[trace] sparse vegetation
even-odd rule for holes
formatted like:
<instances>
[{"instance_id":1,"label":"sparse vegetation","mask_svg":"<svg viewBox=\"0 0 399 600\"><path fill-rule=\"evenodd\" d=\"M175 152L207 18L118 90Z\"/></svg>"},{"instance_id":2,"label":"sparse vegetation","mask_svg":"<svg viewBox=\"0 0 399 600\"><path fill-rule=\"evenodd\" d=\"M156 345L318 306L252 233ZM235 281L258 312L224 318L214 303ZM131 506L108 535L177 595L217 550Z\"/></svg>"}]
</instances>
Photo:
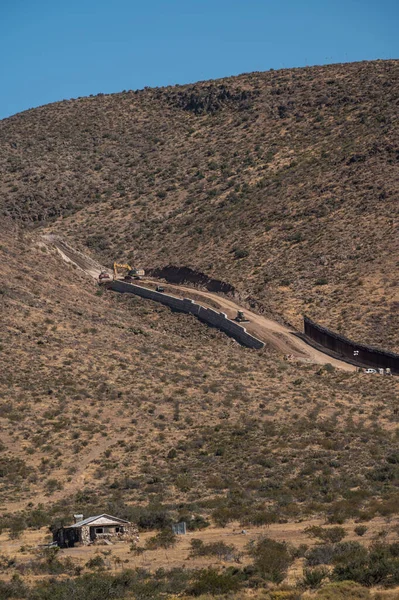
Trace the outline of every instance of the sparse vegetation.
<instances>
[{"instance_id":1,"label":"sparse vegetation","mask_svg":"<svg viewBox=\"0 0 399 600\"><path fill-rule=\"evenodd\" d=\"M241 296L255 298L260 306L301 328L303 313L353 339L395 351L399 349L395 232L392 228L397 214L398 181L396 176L399 62L388 60L256 73L184 86L133 91L56 103L17 115L0 123L0 166L1 214L23 222L43 225L82 244L111 265L114 258L126 256L145 267L186 266L233 285ZM281 280L291 282L282 288Z\"/></svg>"},{"instance_id":2,"label":"sparse vegetation","mask_svg":"<svg viewBox=\"0 0 399 600\"><path fill-rule=\"evenodd\" d=\"M392 244L397 191L396 162L397 61L378 62L246 75L224 81L86 99L44 107L0 122L1 262L4 271L1 283L0 460L1 541L6 549L0 558L0 597L42 600L74 597L101 600L112 587L113 598L156 598L230 595L233 600L262 597L266 600L369 599L372 586L389 588L399 584L397 528L399 456L397 380L293 361L266 347L260 353L246 350L216 330L153 303L100 290L83 272L63 262L53 248L43 246L40 229L29 229L31 223L62 233L105 262L118 258L147 266L190 266L189 276L200 285L218 285L252 305L298 326L303 311L352 337L393 349L398 348L397 271ZM145 541L127 546L123 560L107 548L78 561L54 549L28 546L37 531L49 542L50 532L76 515L107 512L136 522ZM167 558L184 546L183 536L174 536L170 525L182 521L196 534L176 567L145 568L160 553ZM298 544L287 543L277 535L285 525L301 532ZM102 123L101 138L93 136L93 122ZM203 538L216 530L220 538ZM44 138L36 138L38 122Z\"/></svg>"}]
</instances>

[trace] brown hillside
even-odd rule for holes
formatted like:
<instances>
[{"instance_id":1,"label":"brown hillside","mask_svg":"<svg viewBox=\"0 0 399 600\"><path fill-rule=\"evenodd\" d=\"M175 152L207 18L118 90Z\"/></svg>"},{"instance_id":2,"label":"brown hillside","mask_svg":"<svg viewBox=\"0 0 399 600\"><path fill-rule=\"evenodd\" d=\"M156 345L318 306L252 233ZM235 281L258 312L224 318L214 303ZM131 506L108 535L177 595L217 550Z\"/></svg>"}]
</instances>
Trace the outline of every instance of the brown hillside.
<instances>
[{"instance_id":1,"label":"brown hillside","mask_svg":"<svg viewBox=\"0 0 399 600\"><path fill-rule=\"evenodd\" d=\"M2 213L24 221L43 224L87 246L106 260L127 259L148 267L186 266L234 285L243 299L249 295L261 302L270 314L281 317L300 327L303 313L359 341L398 351L398 268L399 142L397 129L399 106L399 62L391 60L257 73L195 84L65 101L22 113L0 122L0 188Z\"/></svg>"},{"instance_id":2,"label":"brown hillside","mask_svg":"<svg viewBox=\"0 0 399 600\"><path fill-rule=\"evenodd\" d=\"M9 224L1 229L0 262L2 269L0 294L2 367L0 371L0 499L1 513L46 504L46 514L26 512L22 524L46 523L61 515L68 519L73 512L111 511L137 519L137 509L151 503L157 514L198 514L222 523L233 519L260 524L270 519L322 514L340 520L356 516L389 515L397 511L398 448L396 379L337 371L331 368L286 362L266 348L260 352L246 349L222 334L191 318L145 300L101 291L87 276L63 262L55 250L44 246L38 237L11 230Z\"/></svg>"}]
</instances>

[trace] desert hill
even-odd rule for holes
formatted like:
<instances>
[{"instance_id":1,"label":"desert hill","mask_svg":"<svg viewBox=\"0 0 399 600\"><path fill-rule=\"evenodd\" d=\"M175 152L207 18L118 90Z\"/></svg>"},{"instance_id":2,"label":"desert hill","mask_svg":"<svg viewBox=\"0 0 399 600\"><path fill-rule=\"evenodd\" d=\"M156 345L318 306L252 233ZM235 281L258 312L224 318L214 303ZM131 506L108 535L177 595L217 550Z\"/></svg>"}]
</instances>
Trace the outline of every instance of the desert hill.
<instances>
[{"instance_id":1,"label":"desert hill","mask_svg":"<svg viewBox=\"0 0 399 600\"><path fill-rule=\"evenodd\" d=\"M265 594L271 575L260 568L253 550L263 534L292 544L271 546L289 557L277 575L294 589L309 566L325 565L318 552L332 551L332 545L316 542L314 533L340 537L347 562L360 555L363 569L333 577L351 579L368 586L397 583L397 519L399 467L397 378L374 376L296 361L267 345L260 351L248 350L215 329L147 300L101 290L89 276L65 261L42 234L53 231L109 266L115 258L175 273L177 267L201 282L200 273L228 283L222 289L276 318L300 325L302 312L362 341L397 350L397 260L398 141L395 126L398 108L398 62L387 61L253 74L194 85L84 98L34 109L0 122L0 353L0 597L52 598L60 594L99 598L112 584L115 597L128 597L131 589L141 597L162 598L188 589L191 597L213 588L192 587L208 577L218 591L221 580L237 589L248 585L250 598ZM51 550L36 547L48 538L48 527L70 522L72 514L94 515L107 512L138 523L142 538L139 550L126 545L69 549L58 557ZM190 535L166 551L164 536L173 521L186 520ZM218 554L190 556L192 535L217 545ZM308 597L302 586L289 597ZM229 544L241 553L237 563ZM361 597L370 597L367 588L360 588ZM212 565L221 572L198 570ZM289 598L288 587L276 593ZM249 527L248 537L235 533Z\"/></svg>"},{"instance_id":2,"label":"desert hill","mask_svg":"<svg viewBox=\"0 0 399 600\"><path fill-rule=\"evenodd\" d=\"M399 144L397 127L399 106L399 62L390 60L255 73L198 84L68 100L28 111L0 122L0 205L2 214L64 235L109 263L118 258L151 268L186 267L232 284L241 299L252 298L269 314L300 327L302 313L354 339L398 351L398 191Z\"/></svg>"},{"instance_id":3,"label":"desert hill","mask_svg":"<svg viewBox=\"0 0 399 600\"><path fill-rule=\"evenodd\" d=\"M397 440L395 426L397 411L396 378L371 377L317 365L288 362L269 348L258 351L245 349L229 338L191 318L146 300L103 291L88 277L63 261L55 249L45 245L39 235L15 230L7 223L1 230L0 263L2 267L1 296L1 343L0 402L1 440L0 467L2 512L14 513L24 509L24 523L38 523L37 505L47 506L40 518L46 523L61 515L68 519L73 511L116 510L135 518L149 504L155 506L155 513L196 514L224 523L236 518L261 523L271 518L321 514L334 518L360 515L390 514L396 510Z\"/></svg>"},{"instance_id":4,"label":"desert hill","mask_svg":"<svg viewBox=\"0 0 399 600\"><path fill-rule=\"evenodd\" d=\"M217 597L220 581L231 580L235 590L249 586L248 597L266 597L263 588L283 579L292 591L311 566L332 549L328 542L320 546L315 534L341 540L348 564L361 551L371 567L355 573L357 581L369 586L369 570L380 585L392 585L392 573L397 561L398 453L397 417L398 411L397 378L373 376L316 365L287 361L267 346L260 351L246 349L216 330L152 302L99 289L94 280L65 262L52 246L45 244L40 231L31 233L9 221L0 224L2 275L0 289L1 350L0 389L0 597L50 598L69 596L78 587L77 598L108 598L111 583L114 597L164 598L181 589L198 598L194 583L206 577L205 588ZM48 528L71 522L72 514L95 515L107 511L140 525L140 548L119 541L112 545L75 548L59 551L38 546L51 539ZM260 564L255 551L266 534L274 554L283 552L285 559L274 576ZM190 533L170 542L170 523L185 519ZM394 558L388 564L382 551L391 553ZM204 544L195 555L194 541Z\"/></svg>"}]
</instances>

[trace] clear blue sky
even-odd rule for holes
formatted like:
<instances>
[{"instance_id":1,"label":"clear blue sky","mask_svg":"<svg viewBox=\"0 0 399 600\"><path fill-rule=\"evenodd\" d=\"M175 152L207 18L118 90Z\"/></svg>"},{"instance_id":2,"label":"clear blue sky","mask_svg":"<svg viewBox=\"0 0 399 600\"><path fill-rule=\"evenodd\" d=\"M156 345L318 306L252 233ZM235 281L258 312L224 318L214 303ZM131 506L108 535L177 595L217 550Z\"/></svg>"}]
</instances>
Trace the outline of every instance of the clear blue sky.
<instances>
[{"instance_id":1,"label":"clear blue sky","mask_svg":"<svg viewBox=\"0 0 399 600\"><path fill-rule=\"evenodd\" d=\"M0 118L49 102L102 92L106 93L138 88L190 82L259 70L381 58L399 58L399 0L112 0L0 0Z\"/></svg>"}]
</instances>

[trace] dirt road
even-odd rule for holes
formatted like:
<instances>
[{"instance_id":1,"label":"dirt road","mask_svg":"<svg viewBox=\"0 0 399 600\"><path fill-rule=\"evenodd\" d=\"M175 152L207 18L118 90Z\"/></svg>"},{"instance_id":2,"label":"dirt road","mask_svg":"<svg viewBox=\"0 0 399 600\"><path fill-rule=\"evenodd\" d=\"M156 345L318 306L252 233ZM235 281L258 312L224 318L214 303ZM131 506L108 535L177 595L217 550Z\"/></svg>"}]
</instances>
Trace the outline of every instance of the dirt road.
<instances>
[{"instance_id":1,"label":"dirt road","mask_svg":"<svg viewBox=\"0 0 399 600\"><path fill-rule=\"evenodd\" d=\"M245 315L250 321L243 324L247 331L286 355L291 355L299 361L313 363L323 365L329 363L338 368L348 371L355 371L356 367L333 358L309 345L304 341L294 335L294 331L285 326L263 316L246 309L243 309L240 305L233 301L214 293L179 285L170 284L166 284L167 289L185 292L183 297L190 297L190 291L203 299L204 306L207 306L207 299L212 301L212 308L216 304L219 310L223 311L230 319L236 318L237 310L243 310ZM147 282L143 280L143 284Z\"/></svg>"},{"instance_id":2,"label":"dirt road","mask_svg":"<svg viewBox=\"0 0 399 600\"><path fill-rule=\"evenodd\" d=\"M328 363L339 369L347 371L355 371L357 367L333 358L314 348L299 338L295 336L294 331L285 326L263 316L245 309L245 314L250 322L244 324L248 332L254 335L283 354L289 356L298 361L323 365ZM104 267L89 257L74 249L58 236L47 235L43 238L45 242L55 246L64 260L74 264L96 280L103 269L111 274L111 270ZM232 300L226 298L214 293L195 288L167 283L167 288L171 291L175 290L180 296L183 291L185 297L190 298L190 291L197 299L200 297L204 306L216 307L230 318L234 318L238 310L243 310L241 306ZM142 284L154 284L153 280L142 280Z\"/></svg>"}]
</instances>

